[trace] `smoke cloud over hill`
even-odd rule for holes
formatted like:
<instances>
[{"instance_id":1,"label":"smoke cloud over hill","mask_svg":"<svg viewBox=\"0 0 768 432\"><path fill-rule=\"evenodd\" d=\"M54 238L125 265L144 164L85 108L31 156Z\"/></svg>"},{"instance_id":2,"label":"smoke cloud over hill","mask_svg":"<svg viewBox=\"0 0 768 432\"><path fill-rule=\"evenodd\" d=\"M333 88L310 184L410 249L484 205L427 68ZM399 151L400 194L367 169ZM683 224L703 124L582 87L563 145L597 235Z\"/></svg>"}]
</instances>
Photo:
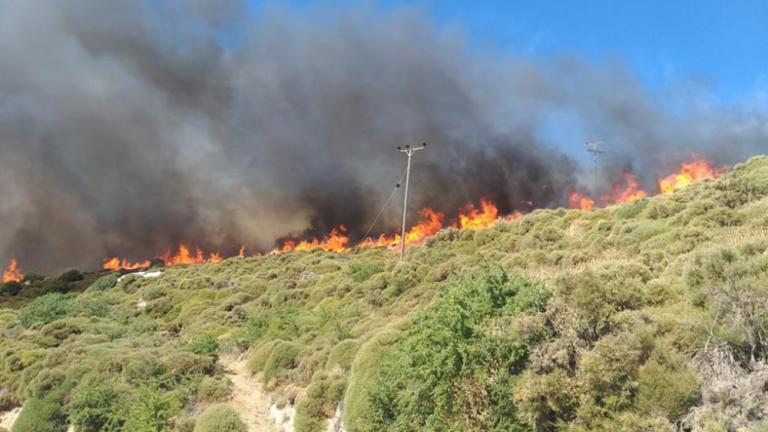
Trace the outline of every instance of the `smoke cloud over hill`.
<instances>
[{"instance_id":1,"label":"smoke cloud over hill","mask_svg":"<svg viewBox=\"0 0 768 432\"><path fill-rule=\"evenodd\" d=\"M573 155L548 141L542 131L562 117L577 121L586 136L573 136L576 147L586 138L601 137L612 144L604 176L630 167L650 181L693 152L727 165L765 147L768 128L765 113L745 109L708 107L687 96L674 106L659 104L621 64L596 65L570 57L543 62L469 48L461 34L437 28L416 11L368 9L309 10L301 13L269 8L254 13L237 1L104 2L96 0L61 1L0 2L0 242L0 259L15 255L30 268L52 271L74 266L92 268L105 256L148 257L184 241L207 248L268 248L282 235L306 231L322 233L342 223L354 234L362 235L401 175L404 159L394 146L430 142L430 147L415 158L412 209L427 206L450 213L467 202L487 196L505 211L562 205L574 185L588 186ZM385 212L380 231L397 225L397 205Z\"/></svg>"}]
</instances>

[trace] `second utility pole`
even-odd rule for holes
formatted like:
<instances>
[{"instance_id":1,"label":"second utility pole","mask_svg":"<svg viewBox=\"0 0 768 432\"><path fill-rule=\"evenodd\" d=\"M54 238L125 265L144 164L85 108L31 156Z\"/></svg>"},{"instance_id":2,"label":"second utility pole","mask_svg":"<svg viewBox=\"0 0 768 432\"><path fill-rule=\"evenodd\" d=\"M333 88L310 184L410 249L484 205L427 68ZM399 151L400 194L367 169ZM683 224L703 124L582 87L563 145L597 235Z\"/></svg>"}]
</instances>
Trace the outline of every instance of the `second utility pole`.
<instances>
[{"instance_id":1,"label":"second utility pole","mask_svg":"<svg viewBox=\"0 0 768 432\"><path fill-rule=\"evenodd\" d=\"M406 217L407 213L408 190L409 186L409 176L411 163L411 159L414 153L425 148L427 144L423 143L420 147L412 147L408 144L403 148L397 146L397 150L406 154L407 156L406 176L405 181L404 198L402 222L400 245L400 261L404 260L405 246Z\"/></svg>"}]
</instances>

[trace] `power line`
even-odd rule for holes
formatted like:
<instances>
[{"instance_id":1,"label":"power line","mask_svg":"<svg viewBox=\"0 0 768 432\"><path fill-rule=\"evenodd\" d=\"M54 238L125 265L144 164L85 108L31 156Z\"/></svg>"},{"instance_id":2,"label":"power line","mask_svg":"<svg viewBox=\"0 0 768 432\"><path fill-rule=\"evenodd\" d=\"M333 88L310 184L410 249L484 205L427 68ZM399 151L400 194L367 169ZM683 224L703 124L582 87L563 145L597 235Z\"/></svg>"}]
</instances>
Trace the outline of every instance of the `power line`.
<instances>
[{"instance_id":1,"label":"power line","mask_svg":"<svg viewBox=\"0 0 768 432\"><path fill-rule=\"evenodd\" d=\"M423 142L422 146L414 147L407 145L403 148L397 146L397 150L407 155L406 176L405 183L404 198L400 245L400 261L404 260L405 246L405 233L406 225L407 205L409 186L409 177L412 157L414 153L425 148L427 144Z\"/></svg>"},{"instance_id":2,"label":"power line","mask_svg":"<svg viewBox=\"0 0 768 432\"><path fill-rule=\"evenodd\" d=\"M392 199L394 197L395 193L402 183L406 173L404 168L401 174L400 178L393 188L389 196L381 208L373 221L370 225L364 236L361 238L365 239L367 238L376 224L382 215L384 211Z\"/></svg>"},{"instance_id":3,"label":"power line","mask_svg":"<svg viewBox=\"0 0 768 432\"><path fill-rule=\"evenodd\" d=\"M596 191L597 187L598 179L597 180L599 159L605 154L609 151L603 148L606 143L602 140L589 140L591 141L586 141L585 146L586 146L585 151L590 154L593 163L592 170L592 192Z\"/></svg>"}]
</instances>

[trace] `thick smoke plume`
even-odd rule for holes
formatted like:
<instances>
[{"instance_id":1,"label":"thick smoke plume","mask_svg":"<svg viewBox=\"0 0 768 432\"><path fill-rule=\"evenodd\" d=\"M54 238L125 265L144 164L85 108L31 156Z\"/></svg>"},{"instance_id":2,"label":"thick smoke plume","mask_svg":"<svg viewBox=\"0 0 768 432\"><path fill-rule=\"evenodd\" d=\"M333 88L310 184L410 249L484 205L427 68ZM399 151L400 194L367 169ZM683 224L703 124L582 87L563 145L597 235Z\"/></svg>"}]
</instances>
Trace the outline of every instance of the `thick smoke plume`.
<instances>
[{"instance_id":1,"label":"thick smoke plume","mask_svg":"<svg viewBox=\"0 0 768 432\"><path fill-rule=\"evenodd\" d=\"M486 196L506 211L560 205L584 173L573 158L543 138L542 130L561 116L576 120L586 135L572 137L578 149L584 138L599 137L611 142L613 150L609 166L646 173L648 182L694 151L723 163L739 160L765 144L766 117L756 112L706 108L685 101L673 107L659 105L621 65L596 66L576 59L553 59L545 64L468 48L461 34L437 29L416 11L360 8L295 12L277 9L250 11L242 3L197 1L125 2L43 0L0 2L0 260L15 255L27 267L48 272L70 267L94 268L104 256L151 257L184 241L208 249L234 251L241 243L252 249L269 248L286 233L326 232L335 225L346 224L353 236L363 233L400 177L404 161L394 146L428 141L431 145L415 159L412 209L428 206L451 213L463 204ZM386 213L377 230L397 227L397 205Z\"/></svg>"}]
</instances>

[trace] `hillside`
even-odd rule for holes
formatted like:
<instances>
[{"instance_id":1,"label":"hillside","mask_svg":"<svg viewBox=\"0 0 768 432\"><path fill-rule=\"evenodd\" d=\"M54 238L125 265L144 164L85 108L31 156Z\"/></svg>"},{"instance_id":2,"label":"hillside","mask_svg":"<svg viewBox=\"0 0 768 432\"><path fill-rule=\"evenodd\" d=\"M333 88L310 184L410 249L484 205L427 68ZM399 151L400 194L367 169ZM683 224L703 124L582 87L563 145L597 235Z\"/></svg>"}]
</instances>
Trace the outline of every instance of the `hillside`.
<instances>
[{"instance_id":1,"label":"hillside","mask_svg":"<svg viewBox=\"0 0 768 432\"><path fill-rule=\"evenodd\" d=\"M0 307L0 412L23 406L12 432L81 431L238 431L253 413L230 400L233 391L252 382L255 392L272 401L278 420L291 413L296 432L325 431L338 409L347 431L768 431L768 320L768 156L756 157L716 179L696 183L676 193L596 210L537 210L516 221L500 221L487 230L442 230L421 247L409 249L406 263L386 249L369 249L340 254L315 251L229 259L217 264L158 268L160 275L68 272L56 279L27 275L25 283L3 285ZM233 366L244 363L251 376L232 384Z\"/></svg>"}]
</instances>

